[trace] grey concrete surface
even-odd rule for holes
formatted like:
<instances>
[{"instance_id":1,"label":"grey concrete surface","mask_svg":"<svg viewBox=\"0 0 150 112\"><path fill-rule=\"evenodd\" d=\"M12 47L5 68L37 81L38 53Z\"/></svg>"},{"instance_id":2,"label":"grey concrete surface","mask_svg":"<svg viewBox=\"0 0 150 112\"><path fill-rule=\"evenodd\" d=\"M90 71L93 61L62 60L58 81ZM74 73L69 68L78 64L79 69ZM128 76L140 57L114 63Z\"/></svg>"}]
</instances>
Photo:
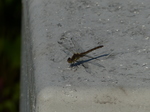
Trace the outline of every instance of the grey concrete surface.
<instances>
[{"instance_id":1,"label":"grey concrete surface","mask_svg":"<svg viewBox=\"0 0 150 112\"><path fill-rule=\"evenodd\" d=\"M29 1L23 0L24 11L23 46L23 59L22 77L26 75L29 83L27 89L27 95L29 102L26 107L30 104L29 111L44 112L150 112L150 35L150 0L27 0ZM80 52L88 50L99 45L104 45L104 47L87 54L95 58L90 59L86 57L82 58L71 67L67 60L67 58L72 56L74 52ZM25 81L25 79L21 81Z\"/></svg>"}]
</instances>

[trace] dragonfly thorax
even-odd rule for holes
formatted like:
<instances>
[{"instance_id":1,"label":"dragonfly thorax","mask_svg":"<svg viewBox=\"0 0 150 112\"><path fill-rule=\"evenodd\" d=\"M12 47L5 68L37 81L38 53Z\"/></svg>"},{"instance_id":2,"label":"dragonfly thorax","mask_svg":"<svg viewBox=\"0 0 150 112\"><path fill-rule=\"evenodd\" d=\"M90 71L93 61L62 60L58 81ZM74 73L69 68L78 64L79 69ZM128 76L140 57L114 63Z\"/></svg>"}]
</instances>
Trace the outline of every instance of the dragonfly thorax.
<instances>
[{"instance_id":1,"label":"dragonfly thorax","mask_svg":"<svg viewBox=\"0 0 150 112\"><path fill-rule=\"evenodd\" d=\"M73 63L79 59L81 56L82 58L82 55L78 53L75 53L70 59L70 56L67 60L68 63Z\"/></svg>"}]
</instances>

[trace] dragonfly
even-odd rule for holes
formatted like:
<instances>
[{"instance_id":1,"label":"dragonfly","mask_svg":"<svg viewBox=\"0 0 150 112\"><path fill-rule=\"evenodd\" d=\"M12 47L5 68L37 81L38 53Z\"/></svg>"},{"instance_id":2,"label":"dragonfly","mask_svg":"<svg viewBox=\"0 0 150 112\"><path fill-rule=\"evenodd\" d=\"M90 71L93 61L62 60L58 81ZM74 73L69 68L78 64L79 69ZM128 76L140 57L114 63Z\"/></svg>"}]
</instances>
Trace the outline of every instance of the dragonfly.
<instances>
[{"instance_id":1,"label":"dragonfly","mask_svg":"<svg viewBox=\"0 0 150 112\"><path fill-rule=\"evenodd\" d=\"M70 56L67 60L68 63L73 63L80 59L82 57L91 52L95 50L103 47L103 45L101 45L96 47L95 47L91 49L81 53L74 53L72 57L70 59Z\"/></svg>"},{"instance_id":2,"label":"dragonfly","mask_svg":"<svg viewBox=\"0 0 150 112\"><path fill-rule=\"evenodd\" d=\"M70 66L72 67L75 66L82 64L84 67L85 68L89 68L87 64L84 63L84 62L99 58L99 57L103 57L101 56L99 56L94 58L88 55L87 54L99 48L102 48L103 46L104 45L100 45L91 49L87 51L84 51L82 48L74 38L68 38L64 36L63 38L62 36L58 42L58 44L59 44L65 48L67 50L71 52L73 52L73 56L68 58L67 61L67 62L71 64ZM84 58L85 61L77 61L82 57L87 57L92 59L90 59ZM94 63L90 62L90 63L100 67L104 67L103 66L97 63ZM64 52L66 53L65 50Z\"/></svg>"}]
</instances>

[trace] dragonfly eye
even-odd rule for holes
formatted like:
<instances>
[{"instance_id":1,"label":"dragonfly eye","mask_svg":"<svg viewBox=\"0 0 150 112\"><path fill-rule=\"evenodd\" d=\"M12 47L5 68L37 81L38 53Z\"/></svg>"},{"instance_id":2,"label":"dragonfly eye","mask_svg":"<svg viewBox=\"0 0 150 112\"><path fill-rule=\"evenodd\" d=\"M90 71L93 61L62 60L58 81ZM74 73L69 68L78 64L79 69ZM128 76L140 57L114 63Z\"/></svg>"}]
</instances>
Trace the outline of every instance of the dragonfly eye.
<instances>
[{"instance_id":1,"label":"dragonfly eye","mask_svg":"<svg viewBox=\"0 0 150 112\"><path fill-rule=\"evenodd\" d=\"M72 63L72 61L70 57L67 59L68 64L69 63Z\"/></svg>"}]
</instances>

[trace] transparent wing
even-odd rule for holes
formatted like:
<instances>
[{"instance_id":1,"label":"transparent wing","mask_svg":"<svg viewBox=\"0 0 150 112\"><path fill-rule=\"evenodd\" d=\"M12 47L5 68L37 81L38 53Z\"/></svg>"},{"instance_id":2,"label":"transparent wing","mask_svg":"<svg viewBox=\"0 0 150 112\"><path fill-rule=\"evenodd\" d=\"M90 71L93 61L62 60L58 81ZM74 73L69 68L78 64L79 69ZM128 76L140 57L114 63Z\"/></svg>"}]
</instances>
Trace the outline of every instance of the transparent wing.
<instances>
[{"instance_id":1,"label":"transparent wing","mask_svg":"<svg viewBox=\"0 0 150 112\"><path fill-rule=\"evenodd\" d=\"M74 38L71 38L72 42L73 43L75 48L78 53L84 52L84 50L82 48L77 42ZM82 63L82 64L84 67L86 71L86 72L91 73L91 71L87 63ZM81 58L84 59L86 59L86 57Z\"/></svg>"},{"instance_id":2,"label":"transparent wing","mask_svg":"<svg viewBox=\"0 0 150 112\"><path fill-rule=\"evenodd\" d=\"M71 40L74 46L77 53L79 53L84 52L83 48L80 46L74 38L71 38Z\"/></svg>"},{"instance_id":3,"label":"transparent wing","mask_svg":"<svg viewBox=\"0 0 150 112\"><path fill-rule=\"evenodd\" d=\"M76 49L73 44L71 40L72 39L70 39L66 37L62 38L60 38L60 40L58 42L60 45L64 47L64 48L72 53L76 53L77 52Z\"/></svg>"}]
</instances>

